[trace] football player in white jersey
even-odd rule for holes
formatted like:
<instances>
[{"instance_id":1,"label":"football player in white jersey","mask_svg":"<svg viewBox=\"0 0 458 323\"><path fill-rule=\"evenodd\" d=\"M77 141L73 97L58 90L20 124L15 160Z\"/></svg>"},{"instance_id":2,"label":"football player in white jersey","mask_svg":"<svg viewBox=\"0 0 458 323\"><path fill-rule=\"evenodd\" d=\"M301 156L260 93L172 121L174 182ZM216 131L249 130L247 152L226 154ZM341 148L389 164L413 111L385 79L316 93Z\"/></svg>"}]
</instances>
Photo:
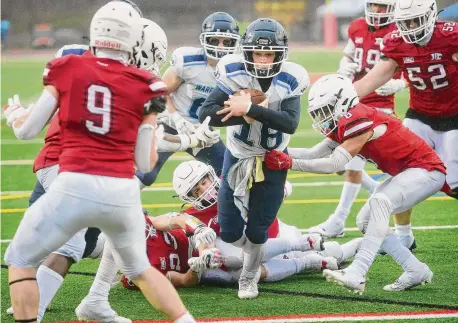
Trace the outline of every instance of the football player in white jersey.
<instances>
[{"instance_id":1,"label":"football player in white jersey","mask_svg":"<svg viewBox=\"0 0 458 323\"><path fill-rule=\"evenodd\" d=\"M219 61L216 72L217 86L200 109L199 117L201 121L210 115L211 119L210 125L218 127L228 127L227 136L227 148L225 153L221 185L218 196L218 215L221 228L220 237L226 242L244 249L244 262L239 284L238 298L255 298L258 294L257 283L259 279L259 269L264 251L264 244L267 239L267 230L275 218L283 199L285 181L287 173L267 170L261 160L266 151L273 149L286 150L290 135L295 132L299 123L301 107L300 98L309 85L309 76L302 66L287 61L288 53L288 38L285 30L277 21L267 18L261 18L250 24L241 40L242 55L227 55ZM246 88L260 90L269 98L260 105L251 103L251 96L242 92L240 96L231 96L236 92ZM252 178L253 172L257 175Z\"/></svg>"},{"instance_id":2,"label":"football player in white jersey","mask_svg":"<svg viewBox=\"0 0 458 323\"><path fill-rule=\"evenodd\" d=\"M216 85L214 73L215 66L221 58L236 51L238 47L240 37L238 24L232 16L224 12L215 12L207 17L203 22L200 37L201 47L185 47L177 48L173 53L170 60L170 66L163 75L163 80L167 84L170 94L167 105L170 116L171 124L164 124L164 128L167 133L183 135L191 135L199 125L198 112L201 106ZM186 151L198 160L211 165L219 175L222 169L225 147L223 141L213 142L202 149L187 149ZM151 172L144 174L136 173L143 184L149 187L156 179L157 175L164 164L174 152L159 152L159 159L155 167Z\"/></svg>"}]
</instances>

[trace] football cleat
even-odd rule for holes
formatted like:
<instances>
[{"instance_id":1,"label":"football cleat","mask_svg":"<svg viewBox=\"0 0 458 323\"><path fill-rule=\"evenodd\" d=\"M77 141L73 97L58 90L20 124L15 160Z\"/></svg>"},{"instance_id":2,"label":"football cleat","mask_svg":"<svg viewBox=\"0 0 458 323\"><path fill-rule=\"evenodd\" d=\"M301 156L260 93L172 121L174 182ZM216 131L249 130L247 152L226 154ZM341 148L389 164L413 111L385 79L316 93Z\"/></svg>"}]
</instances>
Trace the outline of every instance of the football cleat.
<instances>
[{"instance_id":1,"label":"football cleat","mask_svg":"<svg viewBox=\"0 0 458 323\"><path fill-rule=\"evenodd\" d=\"M258 290L258 282L260 278L261 274L261 269L260 267L254 278L252 279L251 279L241 276L239 280L239 284L238 297L241 299L252 299L257 297L259 293Z\"/></svg>"},{"instance_id":2,"label":"football cleat","mask_svg":"<svg viewBox=\"0 0 458 323\"><path fill-rule=\"evenodd\" d=\"M308 235L303 235L300 240L302 248L301 251L311 251L309 250L317 251L321 251L325 250L323 245L324 241L321 235L319 234L306 234Z\"/></svg>"},{"instance_id":3,"label":"football cleat","mask_svg":"<svg viewBox=\"0 0 458 323\"><path fill-rule=\"evenodd\" d=\"M105 323L133 323L130 319L118 316L116 312L112 309L107 300L91 302L88 302L86 298L84 298L75 310L76 315L78 320L86 322L95 321Z\"/></svg>"},{"instance_id":4,"label":"football cleat","mask_svg":"<svg viewBox=\"0 0 458 323\"><path fill-rule=\"evenodd\" d=\"M346 288L352 292L361 295L365 292L365 278L359 275L343 270L338 270L334 271L327 269L323 270L323 275L329 283L330 282L335 283L342 286Z\"/></svg>"},{"instance_id":5,"label":"football cleat","mask_svg":"<svg viewBox=\"0 0 458 323\"><path fill-rule=\"evenodd\" d=\"M421 271L417 272L405 272L392 284L384 286L382 290L389 291L403 291L414 287L420 285L424 285L432 282L433 277L433 273L426 264Z\"/></svg>"},{"instance_id":6,"label":"football cleat","mask_svg":"<svg viewBox=\"0 0 458 323\"><path fill-rule=\"evenodd\" d=\"M308 229L309 233L316 233L321 235L326 238L335 238L344 237L344 222L341 221L335 218L333 214L331 214L327 220L317 226L312 227Z\"/></svg>"}]
</instances>

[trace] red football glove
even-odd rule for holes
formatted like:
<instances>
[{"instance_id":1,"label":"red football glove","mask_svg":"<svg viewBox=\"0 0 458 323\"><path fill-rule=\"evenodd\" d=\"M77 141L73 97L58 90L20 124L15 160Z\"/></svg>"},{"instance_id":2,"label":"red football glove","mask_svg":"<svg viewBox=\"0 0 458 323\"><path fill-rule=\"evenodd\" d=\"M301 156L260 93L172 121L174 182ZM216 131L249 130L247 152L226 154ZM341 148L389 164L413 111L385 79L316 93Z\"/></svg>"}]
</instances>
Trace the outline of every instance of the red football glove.
<instances>
[{"instance_id":1,"label":"red football glove","mask_svg":"<svg viewBox=\"0 0 458 323\"><path fill-rule=\"evenodd\" d=\"M269 151L265 154L265 158L264 160L266 165L269 169L276 170L281 170L290 169L292 166L292 158L288 155L287 154L277 150L271 150L273 151Z\"/></svg>"},{"instance_id":2,"label":"red football glove","mask_svg":"<svg viewBox=\"0 0 458 323\"><path fill-rule=\"evenodd\" d=\"M139 288L129 279L124 275L122 275L121 281L123 285L126 289L135 290L139 290Z\"/></svg>"}]
</instances>

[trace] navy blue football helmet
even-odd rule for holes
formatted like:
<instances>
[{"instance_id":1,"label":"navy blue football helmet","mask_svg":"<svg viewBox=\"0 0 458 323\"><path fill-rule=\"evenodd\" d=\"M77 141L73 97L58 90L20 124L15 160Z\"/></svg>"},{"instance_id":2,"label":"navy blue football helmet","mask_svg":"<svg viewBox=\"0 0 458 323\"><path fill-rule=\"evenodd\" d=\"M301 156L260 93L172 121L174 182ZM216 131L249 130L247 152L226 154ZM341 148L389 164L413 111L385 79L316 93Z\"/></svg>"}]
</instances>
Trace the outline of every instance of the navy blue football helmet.
<instances>
[{"instance_id":1,"label":"navy blue football helmet","mask_svg":"<svg viewBox=\"0 0 458 323\"><path fill-rule=\"evenodd\" d=\"M288 38L285 30L282 25L275 20L270 18L259 18L250 24L241 39L241 48L246 71L252 76L259 78L270 78L280 73L283 62L287 60L288 54ZM253 52L266 51L275 52L274 63L262 64L259 63L255 64L253 58Z\"/></svg>"},{"instance_id":2,"label":"navy blue football helmet","mask_svg":"<svg viewBox=\"0 0 458 323\"><path fill-rule=\"evenodd\" d=\"M201 28L200 41L205 51L206 55L212 59L218 60L227 54L234 53L238 48L240 37L238 23L232 16L224 12L215 12L207 17L204 21ZM220 41L219 37L224 38L223 42L223 46L219 46Z\"/></svg>"}]
</instances>

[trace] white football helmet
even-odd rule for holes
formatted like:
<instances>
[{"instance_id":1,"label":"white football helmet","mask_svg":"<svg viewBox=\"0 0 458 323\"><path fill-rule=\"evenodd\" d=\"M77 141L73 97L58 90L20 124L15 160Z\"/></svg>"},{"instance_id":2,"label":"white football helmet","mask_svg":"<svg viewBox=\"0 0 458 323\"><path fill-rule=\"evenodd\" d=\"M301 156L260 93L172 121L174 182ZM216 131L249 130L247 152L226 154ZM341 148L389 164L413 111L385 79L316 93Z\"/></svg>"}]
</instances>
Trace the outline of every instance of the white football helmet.
<instances>
[{"instance_id":1,"label":"white football helmet","mask_svg":"<svg viewBox=\"0 0 458 323\"><path fill-rule=\"evenodd\" d=\"M366 0L365 15L366 22L371 26L378 28L384 26L391 24L394 20L394 13L396 2L396 0ZM383 12L372 12L372 4L382 5L386 6L386 10Z\"/></svg>"},{"instance_id":2,"label":"white football helmet","mask_svg":"<svg viewBox=\"0 0 458 323\"><path fill-rule=\"evenodd\" d=\"M432 35L438 15L436 1L434 0L398 0L395 7L394 19L397 26L403 39L406 43L422 45L428 43Z\"/></svg>"},{"instance_id":3,"label":"white football helmet","mask_svg":"<svg viewBox=\"0 0 458 323\"><path fill-rule=\"evenodd\" d=\"M123 51L128 53L133 57L137 52L142 41L142 27L139 13L128 3L120 1L111 1L99 9L93 16L90 26L90 46L93 48L105 48L113 50Z\"/></svg>"},{"instance_id":4,"label":"white football helmet","mask_svg":"<svg viewBox=\"0 0 458 323\"><path fill-rule=\"evenodd\" d=\"M353 85L351 80L348 78L339 74L331 74L319 78L312 86L308 95L308 111L314 122L312 126L319 133L326 136L332 132L337 126L338 120L347 114L349 109L359 103L359 98Z\"/></svg>"},{"instance_id":5,"label":"white football helmet","mask_svg":"<svg viewBox=\"0 0 458 323\"><path fill-rule=\"evenodd\" d=\"M173 176L173 187L179 198L185 202L191 203L196 209L201 210L205 209L213 205L217 202L217 198L220 182L213 168L200 161L193 160L181 163L174 171ZM196 197L191 194L196 185L200 183L206 176L210 183L203 193Z\"/></svg>"},{"instance_id":6,"label":"white football helmet","mask_svg":"<svg viewBox=\"0 0 458 323\"><path fill-rule=\"evenodd\" d=\"M143 26L143 43L137 56L137 65L139 68L147 70L159 75L162 67L166 61L168 43L166 35L163 29L157 23L145 18L141 19Z\"/></svg>"}]
</instances>

